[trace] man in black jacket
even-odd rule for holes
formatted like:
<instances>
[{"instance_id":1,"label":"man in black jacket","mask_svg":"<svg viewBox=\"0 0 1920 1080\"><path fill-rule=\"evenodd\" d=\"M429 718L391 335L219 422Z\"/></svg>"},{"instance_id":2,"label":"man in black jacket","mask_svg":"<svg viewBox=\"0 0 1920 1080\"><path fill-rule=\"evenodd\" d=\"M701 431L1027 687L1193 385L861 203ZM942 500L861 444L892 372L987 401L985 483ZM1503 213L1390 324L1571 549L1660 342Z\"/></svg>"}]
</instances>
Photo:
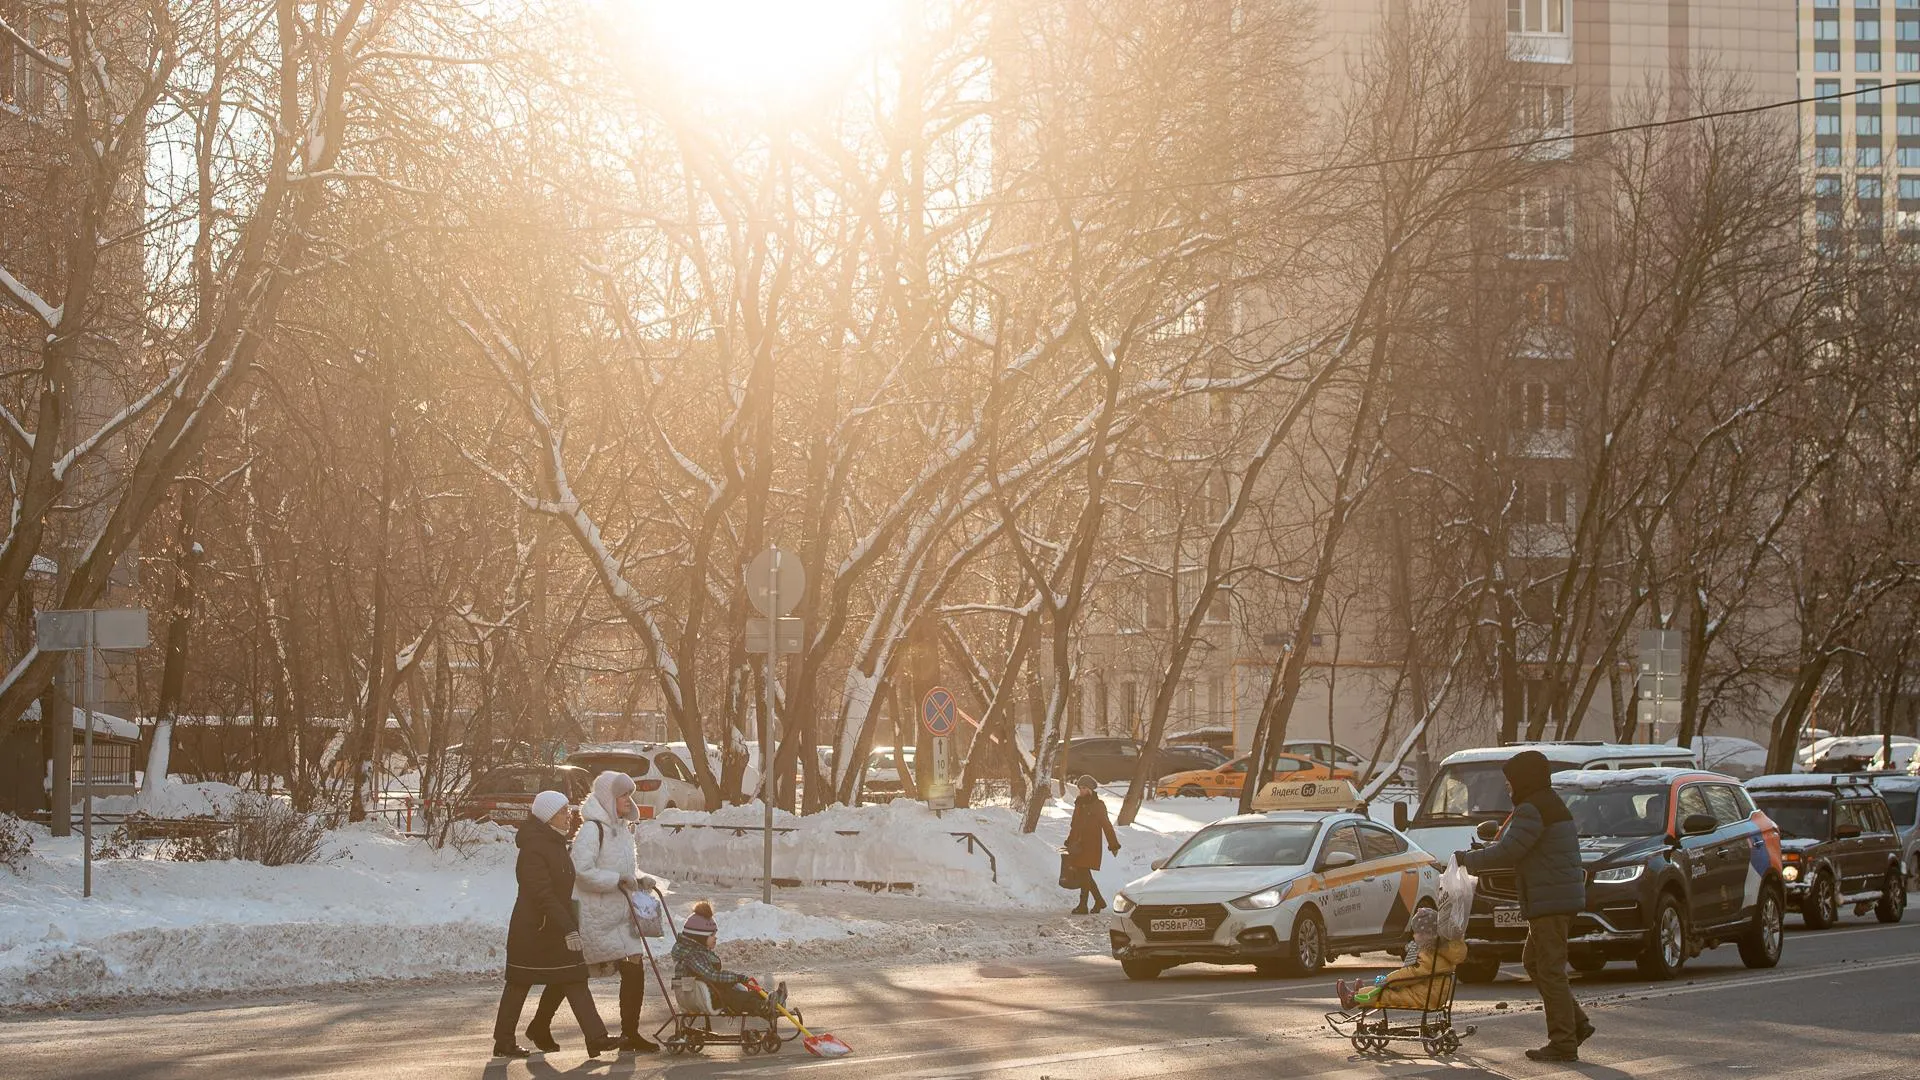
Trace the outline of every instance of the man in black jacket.
<instances>
[{"instance_id":1,"label":"man in black jacket","mask_svg":"<svg viewBox=\"0 0 1920 1080\"><path fill-rule=\"evenodd\" d=\"M1525 1053L1536 1061L1578 1061L1577 1049L1595 1030L1571 992L1567 969L1569 935L1573 917L1585 907L1585 873L1580 859L1578 828L1565 804L1551 786L1551 765L1541 752L1529 750L1515 755L1503 768L1515 807L1496 841L1486 848L1456 853L1457 860L1471 873L1508 868L1516 869L1519 906L1530 927L1522 960L1543 1001L1549 1037L1548 1045Z\"/></svg>"}]
</instances>

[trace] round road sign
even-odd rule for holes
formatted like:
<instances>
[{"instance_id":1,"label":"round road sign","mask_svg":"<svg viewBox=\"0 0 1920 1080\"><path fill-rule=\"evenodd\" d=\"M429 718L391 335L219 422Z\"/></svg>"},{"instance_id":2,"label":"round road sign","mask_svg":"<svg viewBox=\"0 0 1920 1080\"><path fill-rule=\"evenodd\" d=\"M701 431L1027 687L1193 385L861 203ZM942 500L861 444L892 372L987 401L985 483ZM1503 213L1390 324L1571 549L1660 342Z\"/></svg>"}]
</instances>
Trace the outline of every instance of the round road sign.
<instances>
[{"instance_id":1,"label":"round road sign","mask_svg":"<svg viewBox=\"0 0 1920 1080\"><path fill-rule=\"evenodd\" d=\"M746 571L745 583L750 601L762 615L772 618L789 615L801 603L806 585L805 574L800 561L795 555L777 548L768 548L754 558Z\"/></svg>"},{"instance_id":2,"label":"round road sign","mask_svg":"<svg viewBox=\"0 0 1920 1080\"><path fill-rule=\"evenodd\" d=\"M936 687L928 691L923 699L922 708L922 723L930 734L938 738L950 737L957 725L957 703L950 691L943 687Z\"/></svg>"}]
</instances>

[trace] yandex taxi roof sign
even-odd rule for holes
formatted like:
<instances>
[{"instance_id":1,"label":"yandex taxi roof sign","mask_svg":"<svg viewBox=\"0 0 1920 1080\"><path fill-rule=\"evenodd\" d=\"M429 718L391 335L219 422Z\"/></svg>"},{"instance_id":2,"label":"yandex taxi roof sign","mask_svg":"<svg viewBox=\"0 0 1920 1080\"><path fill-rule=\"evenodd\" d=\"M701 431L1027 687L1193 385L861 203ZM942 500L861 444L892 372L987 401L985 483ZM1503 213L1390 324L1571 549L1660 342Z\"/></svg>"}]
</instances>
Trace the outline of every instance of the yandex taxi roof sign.
<instances>
[{"instance_id":1,"label":"yandex taxi roof sign","mask_svg":"<svg viewBox=\"0 0 1920 1080\"><path fill-rule=\"evenodd\" d=\"M1319 779L1300 781L1278 781L1267 784L1252 799L1252 808L1256 811L1355 811L1363 804L1350 781L1343 779Z\"/></svg>"}]
</instances>

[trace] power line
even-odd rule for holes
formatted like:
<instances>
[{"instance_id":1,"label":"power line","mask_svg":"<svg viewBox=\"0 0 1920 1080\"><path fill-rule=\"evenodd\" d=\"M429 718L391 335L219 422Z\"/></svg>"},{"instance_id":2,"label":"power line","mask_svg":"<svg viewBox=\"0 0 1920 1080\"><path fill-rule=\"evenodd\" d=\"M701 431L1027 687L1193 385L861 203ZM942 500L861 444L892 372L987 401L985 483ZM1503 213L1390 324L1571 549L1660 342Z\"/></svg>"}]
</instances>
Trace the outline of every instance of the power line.
<instances>
[{"instance_id":1,"label":"power line","mask_svg":"<svg viewBox=\"0 0 1920 1080\"><path fill-rule=\"evenodd\" d=\"M1121 196L1144 195L1306 178L1403 165L1423 164L1483 154L1509 152L1753 115L1810 104L1827 103L1909 86L1920 86L1920 81L1903 81L1752 105L1721 109L1658 120L1424 153L1281 170L1253 172L1222 178L1171 182L1072 194L994 197L919 208L918 212L956 213L975 210L1055 204ZM763 216L692 223L658 219L619 225L562 227L561 232L618 232L649 228L695 229L736 223L763 224L776 219ZM854 210L796 213L783 220L814 221L846 220L864 215ZM906 207L875 211L890 216L909 212ZM478 226L440 227L439 231L470 231Z\"/></svg>"}]
</instances>

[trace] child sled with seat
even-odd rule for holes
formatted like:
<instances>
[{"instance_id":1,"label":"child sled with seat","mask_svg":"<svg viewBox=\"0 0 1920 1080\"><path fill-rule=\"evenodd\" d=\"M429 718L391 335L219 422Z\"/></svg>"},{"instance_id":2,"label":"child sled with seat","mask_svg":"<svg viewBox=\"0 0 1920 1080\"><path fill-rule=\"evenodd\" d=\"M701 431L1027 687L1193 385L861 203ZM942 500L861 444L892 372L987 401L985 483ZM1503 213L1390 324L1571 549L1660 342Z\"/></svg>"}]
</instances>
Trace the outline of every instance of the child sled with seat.
<instances>
[{"instance_id":1,"label":"child sled with seat","mask_svg":"<svg viewBox=\"0 0 1920 1080\"><path fill-rule=\"evenodd\" d=\"M1472 877L1455 865L1442 879L1442 912L1429 907L1416 911L1408 924L1411 938L1402 967L1370 982L1348 986L1343 980L1335 984L1342 1008L1324 1016L1331 1029L1349 1039L1356 1053L1381 1054L1395 1043L1416 1044L1429 1056L1445 1056L1456 1052L1475 1027L1455 1028L1452 1013L1457 979L1454 969L1468 956L1464 936L1465 913L1471 908ZM1454 891L1449 896L1449 877Z\"/></svg>"},{"instance_id":2,"label":"child sled with seat","mask_svg":"<svg viewBox=\"0 0 1920 1080\"><path fill-rule=\"evenodd\" d=\"M713 948L718 929L711 904L701 901L676 935L677 940L671 954L676 969L667 998L672 1015L656 1032L656 1039L671 1054L700 1053L710 1046L739 1046L746 1055L775 1054L787 1043L800 1038L805 1049L816 1056L837 1057L852 1052L846 1044L831 1034L808 1032L797 1009L788 1009L784 982L769 992L749 976L725 970ZM793 1030L782 1034L783 1019Z\"/></svg>"}]
</instances>

